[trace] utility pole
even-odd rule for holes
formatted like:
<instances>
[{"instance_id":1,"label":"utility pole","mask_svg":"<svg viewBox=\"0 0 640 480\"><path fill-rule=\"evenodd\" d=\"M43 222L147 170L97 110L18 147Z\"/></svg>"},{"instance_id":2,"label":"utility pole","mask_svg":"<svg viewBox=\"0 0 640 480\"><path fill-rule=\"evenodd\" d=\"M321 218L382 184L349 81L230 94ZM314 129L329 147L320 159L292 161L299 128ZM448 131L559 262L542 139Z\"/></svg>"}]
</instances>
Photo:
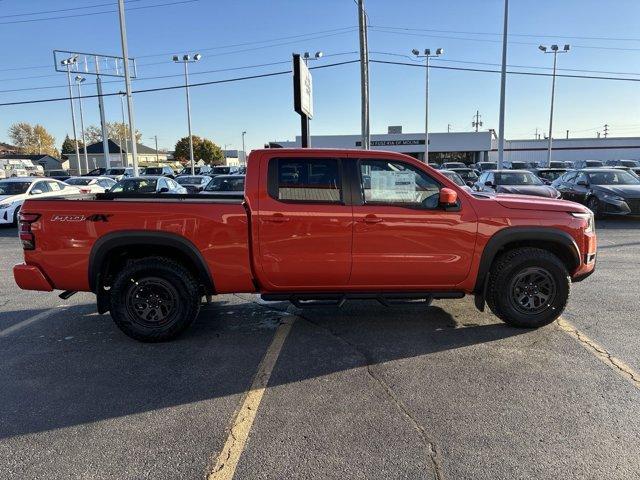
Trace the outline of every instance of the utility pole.
<instances>
[{"instance_id":1,"label":"utility pole","mask_svg":"<svg viewBox=\"0 0 640 480\"><path fill-rule=\"evenodd\" d=\"M133 176L139 176L136 139L136 131L134 123L133 101L131 91L131 84L129 68L129 60L127 40L125 17L124 0L118 0L119 18L121 38L125 85L127 100L129 123L131 142L131 149L133 164Z\"/></svg>"},{"instance_id":2,"label":"utility pole","mask_svg":"<svg viewBox=\"0 0 640 480\"><path fill-rule=\"evenodd\" d=\"M175 54L172 59L174 63L183 63L184 65L185 86L187 110L188 131L189 139L190 162L191 168L191 175L195 175L195 166L193 142L191 123L191 118L190 95L189 85L188 64L199 61L202 57L201 53L196 53L193 57L193 60L189 54L183 54L182 60Z\"/></svg>"},{"instance_id":3,"label":"utility pole","mask_svg":"<svg viewBox=\"0 0 640 480\"><path fill-rule=\"evenodd\" d=\"M559 50L559 46L555 44L550 46L550 51L548 51L547 47L542 45L538 47L543 53L552 53L554 58L553 63L552 85L551 96L550 113L548 137L547 167L549 166L551 161L552 141L553 115L554 109L555 87L557 60L557 53L567 53L570 49L570 45L565 43L563 50Z\"/></svg>"},{"instance_id":4,"label":"utility pole","mask_svg":"<svg viewBox=\"0 0 640 480\"><path fill-rule=\"evenodd\" d=\"M504 13L503 38L502 51L501 82L500 101L499 124L498 153L498 169L503 169L504 157L505 125L505 101L506 79L507 50L508 40L508 0L505 0Z\"/></svg>"},{"instance_id":5,"label":"utility pole","mask_svg":"<svg viewBox=\"0 0 640 480\"><path fill-rule=\"evenodd\" d=\"M247 159L245 147L245 136L247 132L245 131L243 131L241 135L242 137L242 142L243 160L245 167L247 163Z\"/></svg>"},{"instance_id":6,"label":"utility pole","mask_svg":"<svg viewBox=\"0 0 640 480\"><path fill-rule=\"evenodd\" d=\"M451 124L447 124L447 133L450 133L451 131Z\"/></svg>"},{"instance_id":7,"label":"utility pole","mask_svg":"<svg viewBox=\"0 0 640 480\"><path fill-rule=\"evenodd\" d=\"M569 130L566 130L566 139L569 139Z\"/></svg>"},{"instance_id":8,"label":"utility pole","mask_svg":"<svg viewBox=\"0 0 640 480\"><path fill-rule=\"evenodd\" d=\"M75 148L76 156L78 167L78 174L81 175L82 173L79 149L77 141L77 133L75 119L75 111L73 97L73 92L71 84L71 66L77 62L77 56L73 56L69 58L62 60L61 64L66 67L67 78L72 120L73 135Z\"/></svg>"},{"instance_id":9,"label":"utility pole","mask_svg":"<svg viewBox=\"0 0 640 480\"><path fill-rule=\"evenodd\" d=\"M425 82L425 143L424 162L429 165L429 130L428 126L429 114L429 80L430 58L434 57L438 57L444 53L443 48L438 48L432 56L430 49L425 49L422 55L418 49L413 49L412 52L416 57L425 59L425 69L426 73Z\"/></svg>"},{"instance_id":10,"label":"utility pole","mask_svg":"<svg viewBox=\"0 0 640 480\"><path fill-rule=\"evenodd\" d=\"M126 141L126 125L127 125L126 121L124 105L124 97L127 95L122 93L118 96L120 97L122 120L122 125L123 127L121 132L122 134L120 137L120 146L122 166L127 168L128 162L125 157Z\"/></svg>"},{"instance_id":11,"label":"utility pole","mask_svg":"<svg viewBox=\"0 0 640 480\"><path fill-rule=\"evenodd\" d=\"M476 114L473 118L476 120L472 121L472 128L475 128L475 132L477 132L479 131L479 127L480 127L484 124L480 120L481 115L479 113L479 109L478 111L477 109Z\"/></svg>"},{"instance_id":12,"label":"utility pole","mask_svg":"<svg viewBox=\"0 0 640 480\"><path fill-rule=\"evenodd\" d=\"M78 98L80 115L81 131L81 135L83 143L83 151L84 155L85 165L86 172L89 172L89 167L87 149L85 134L84 122L83 115L83 107L81 89L81 85L86 79L78 74L75 78L76 84L77 82Z\"/></svg>"},{"instance_id":13,"label":"utility pole","mask_svg":"<svg viewBox=\"0 0 640 480\"><path fill-rule=\"evenodd\" d=\"M538 129L537 126L535 132L534 137L535 139L539 139Z\"/></svg>"},{"instance_id":14,"label":"utility pole","mask_svg":"<svg viewBox=\"0 0 640 480\"><path fill-rule=\"evenodd\" d=\"M98 56L94 57L96 77L96 82L98 97L98 103L102 134L103 150L105 161L105 168L110 169L111 167L111 161L106 124L106 116L105 112L101 78L100 75L100 68ZM117 67L117 61L116 63L116 69ZM86 56L85 61L86 63Z\"/></svg>"},{"instance_id":15,"label":"utility pole","mask_svg":"<svg viewBox=\"0 0 640 480\"><path fill-rule=\"evenodd\" d=\"M366 14L364 4L364 0L358 0L359 35L360 51L361 83L361 122L362 148L366 150L370 149L370 134L369 111L369 69L368 46L367 23Z\"/></svg>"},{"instance_id":16,"label":"utility pole","mask_svg":"<svg viewBox=\"0 0 640 480\"><path fill-rule=\"evenodd\" d=\"M155 139L155 147L156 157L156 161L159 165L159 156L158 143L158 139L157 135L152 136L154 137L149 137Z\"/></svg>"},{"instance_id":17,"label":"utility pole","mask_svg":"<svg viewBox=\"0 0 640 480\"><path fill-rule=\"evenodd\" d=\"M604 138L606 138L608 137L609 125L607 124L604 125L604 130L603 134Z\"/></svg>"}]
</instances>

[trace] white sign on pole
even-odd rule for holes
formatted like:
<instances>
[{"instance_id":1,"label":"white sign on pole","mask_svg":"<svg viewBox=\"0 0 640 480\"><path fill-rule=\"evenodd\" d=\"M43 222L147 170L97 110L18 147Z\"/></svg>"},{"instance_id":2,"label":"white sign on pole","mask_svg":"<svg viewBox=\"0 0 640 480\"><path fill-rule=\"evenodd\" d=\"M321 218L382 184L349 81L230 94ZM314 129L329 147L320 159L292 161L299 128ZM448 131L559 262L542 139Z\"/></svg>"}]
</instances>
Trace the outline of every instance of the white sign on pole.
<instances>
[{"instance_id":1,"label":"white sign on pole","mask_svg":"<svg viewBox=\"0 0 640 480\"><path fill-rule=\"evenodd\" d=\"M299 55L294 56L294 108L297 113L306 115L310 120L313 116L313 89L311 73L305 62L300 59Z\"/></svg>"}]
</instances>

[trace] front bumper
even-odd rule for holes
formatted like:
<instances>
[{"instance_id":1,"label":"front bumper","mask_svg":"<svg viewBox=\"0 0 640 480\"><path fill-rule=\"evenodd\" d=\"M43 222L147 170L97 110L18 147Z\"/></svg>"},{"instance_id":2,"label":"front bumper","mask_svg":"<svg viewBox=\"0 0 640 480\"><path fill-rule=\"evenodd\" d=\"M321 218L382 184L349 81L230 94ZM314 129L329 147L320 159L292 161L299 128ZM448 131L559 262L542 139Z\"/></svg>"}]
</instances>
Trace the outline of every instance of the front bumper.
<instances>
[{"instance_id":1,"label":"front bumper","mask_svg":"<svg viewBox=\"0 0 640 480\"><path fill-rule=\"evenodd\" d=\"M53 286L39 267L33 265L19 264L14 266L13 271L15 282L21 289L25 290L48 291L53 291Z\"/></svg>"},{"instance_id":2,"label":"front bumper","mask_svg":"<svg viewBox=\"0 0 640 480\"><path fill-rule=\"evenodd\" d=\"M603 204L602 213L606 215L635 216L640 216L640 198L630 198L623 201L605 199L602 200Z\"/></svg>"}]
</instances>

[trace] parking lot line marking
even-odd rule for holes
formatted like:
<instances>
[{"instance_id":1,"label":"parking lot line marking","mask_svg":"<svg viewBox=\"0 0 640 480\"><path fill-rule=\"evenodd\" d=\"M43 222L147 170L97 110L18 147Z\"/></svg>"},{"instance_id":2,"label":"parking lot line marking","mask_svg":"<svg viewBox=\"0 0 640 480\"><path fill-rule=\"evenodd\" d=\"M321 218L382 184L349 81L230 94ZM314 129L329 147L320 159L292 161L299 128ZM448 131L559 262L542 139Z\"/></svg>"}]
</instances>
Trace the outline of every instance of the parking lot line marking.
<instances>
[{"instance_id":1,"label":"parking lot line marking","mask_svg":"<svg viewBox=\"0 0 640 480\"><path fill-rule=\"evenodd\" d=\"M258 368L257 372L240 408L235 417L228 436L223 448L219 454L214 469L208 474L208 480L231 480L234 476L239 460L247 441L260 404L269 381L272 372L287 337L295 320L294 316L283 318Z\"/></svg>"},{"instance_id":2,"label":"parking lot line marking","mask_svg":"<svg viewBox=\"0 0 640 480\"><path fill-rule=\"evenodd\" d=\"M52 308L39 313L20 322L0 331L0 338L3 338L23 328L28 326L33 323L48 317L61 310L59 306L55 308Z\"/></svg>"},{"instance_id":3,"label":"parking lot line marking","mask_svg":"<svg viewBox=\"0 0 640 480\"><path fill-rule=\"evenodd\" d=\"M640 389L640 374L635 371L628 365L624 362L611 354L603 347L575 327L572 323L561 317L557 321L560 329L575 339L589 352L597 358L603 363L608 366L621 376L632 383L636 388Z\"/></svg>"}]
</instances>

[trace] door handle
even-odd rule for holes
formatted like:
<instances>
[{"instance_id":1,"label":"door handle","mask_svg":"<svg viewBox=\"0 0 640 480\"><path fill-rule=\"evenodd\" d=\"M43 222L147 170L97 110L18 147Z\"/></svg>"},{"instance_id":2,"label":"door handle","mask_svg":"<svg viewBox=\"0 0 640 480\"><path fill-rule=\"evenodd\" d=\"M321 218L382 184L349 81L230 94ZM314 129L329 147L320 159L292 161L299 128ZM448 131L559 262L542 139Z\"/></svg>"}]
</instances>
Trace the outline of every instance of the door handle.
<instances>
[{"instance_id":1,"label":"door handle","mask_svg":"<svg viewBox=\"0 0 640 480\"><path fill-rule=\"evenodd\" d=\"M266 216L261 219L266 222L279 223L284 223L288 221L289 221L289 217L285 217L284 215L277 213L270 216Z\"/></svg>"},{"instance_id":2,"label":"door handle","mask_svg":"<svg viewBox=\"0 0 640 480\"><path fill-rule=\"evenodd\" d=\"M365 223L372 224L379 223L383 221L383 219L374 215L368 215L363 218L362 219L361 221Z\"/></svg>"}]
</instances>

